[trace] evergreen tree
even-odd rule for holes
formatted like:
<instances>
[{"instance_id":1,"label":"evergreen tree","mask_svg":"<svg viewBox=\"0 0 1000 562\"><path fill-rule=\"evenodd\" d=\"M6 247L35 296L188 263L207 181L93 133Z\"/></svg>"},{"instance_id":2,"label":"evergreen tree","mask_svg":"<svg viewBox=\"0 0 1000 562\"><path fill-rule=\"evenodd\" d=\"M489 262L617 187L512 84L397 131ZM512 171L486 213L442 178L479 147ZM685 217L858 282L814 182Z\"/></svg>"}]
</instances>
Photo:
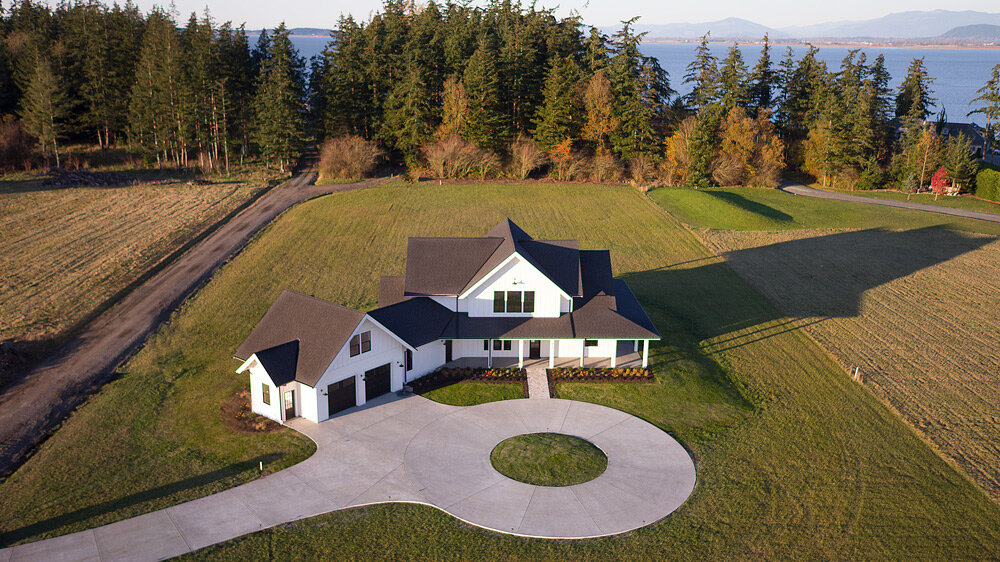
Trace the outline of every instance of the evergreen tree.
<instances>
[{"instance_id":1,"label":"evergreen tree","mask_svg":"<svg viewBox=\"0 0 1000 562\"><path fill-rule=\"evenodd\" d=\"M931 108L934 107L936 101L932 96L930 87L934 80L929 75L924 65L924 60L922 56L913 60L910 64L905 78L899 88L899 92L896 98L896 117L911 125L923 122L931 112Z\"/></svg>"},{"instance_id":2,"label":"evergreen tree","mask_svg":"<svg viewBox=\"0 0 1000 562\"><path fill-rule=\"evenodd\" d=\"M666 73L655 58L643 56L638 47L644 34L635 34L631 28L637 17L623 23L622 27L613 37L613 54L607 70L615 98L614 109L619 120L618 127L610 134L612 147L622 158L631 159L641 154L650 154L657 149L663 132L662 117L671 91Z\"/></svg>"},{"instance_id":3,"label":"evergreen tree","mask_svg":"<svg viewBox=\"0 0 1000 562\"><path fill-rule=\"evenodd\" d=\"M747 77L748 73L738 44L734 44L728 51L727 56L722 62L719 73L720 101L727 111L734 106L747 107L748 103Z\"/></svg>"},{"instance_id":4,"label":"evergreen tree","mask_svg":"<svg viewBox=\"0 0 1000 562\"><path fill-rule=\"evenodd\" d=\"M584 44L584 68L588 73L592 74L607 67L609 55L608 38L597 28L592 27Z\"/></svg>"},{"instance_id":5,"label":"evergreen tree","mask_svg":"<svg viewBox=\"0 0 1000 562\"><path fill-rule=\"evenodd\" d=\"M28 84L21 103L20 116L28 133L38 139L43 151L51 150L55 158L56 167L60 167L59 141L65 130L63 121L66 116L66 99L58 78L53 71L49 60L40 56L36 63L36 69Z\"/></svg>"},{"instance_id":6,"label":"evergreen tree","mask_svg":"<svg viewBox=\"0 0 1000 562\"><path fill-rule=\"evenodd\" d=\"M692 85L692 90L685 98L687 105L695 111L699 111L704 107L716 102L719 97L720 81L718 66L716 57L712 54L708 44L709 32L701 38L699 45L696 49L694 58L687 68L683 83Z\"/></svg>"},{"instance_id":7,"label":"evergreen tree","mask_svg":"<svg viewBox=\"0 0 1000 562\"><path fill-rule=\"evenodd\" d=\"M945 144L942 156L943 164L952 183L955 188L970 190L975 176L980 166L972 154L972 141L964 134L950 136Z\"/></svg>"},{"instance_id":8,"label":"evergreen tree","mask_svg":"<svg viewBox=\"0 0 1000 562\"><path fill-rule=\"evenodd\" d=\"M274 31L269 50L258 80L254 101L253 140L266 159L277 163L282 172L287 169L295 152L304 141L305 118L305 92L304 63L289 38L289 33L283 23Z\"/></svg>"},{"instance_id":9,"label":"evergreen tree","mask_svg":"<svg viewBox=\"0 0 1000 562\"><path fill-rule=\"evenodd\" d=\"M749 86L747 94L748 107L770 110L774 101L776 87L779 77L773 68L770 52L771 48L768 35L765 34L762 43L761 53L749 77Z\"/></svg>"},{"instance_id":10,"label":"evergreen tree","mask_svg":"<svg viewBox=\"0 0 1000 562\"><path fill-rule=\"evenodd\" d=\"M535 119L535 127L531 134L542 149L547 150L568 139L572 141L579 138L583 127L585 109L581 93L581 84L584 73L572 55L553 59L548 72L544 89L544 102Z\"/></svg>"},{"instance_id":11,"label":"evergreen tree","mask_svg":"<svg viewBox=\"0 0 1000 562\"><path fill-rule=\"evenodd\" d=\"M993 130L992 125L1000 120L1000 63L993 67L991 75L984 86L977 91L978 96L972 100L972 103L980 103L979 107L969 112L967 116L975 114L982 114L986 119L986 130L982 150L984 157L988 154L990 148L989 143Z\"/></svg>"},{"instance_id":12,"label":"evergreen tree","mask_svg":"<svg viewBox=\"0 0 1000 562\"><path fill-rule=\"evenodd\" d=\"M498 153L503 151L511 138L503 112L496 58L497 44L495 38L485 33L480 39L479 46L469 60L465 70L463 82L465 86L467 98L467 113L463 128L463 136L481 148Z\"/></svg>"}]
</instances>

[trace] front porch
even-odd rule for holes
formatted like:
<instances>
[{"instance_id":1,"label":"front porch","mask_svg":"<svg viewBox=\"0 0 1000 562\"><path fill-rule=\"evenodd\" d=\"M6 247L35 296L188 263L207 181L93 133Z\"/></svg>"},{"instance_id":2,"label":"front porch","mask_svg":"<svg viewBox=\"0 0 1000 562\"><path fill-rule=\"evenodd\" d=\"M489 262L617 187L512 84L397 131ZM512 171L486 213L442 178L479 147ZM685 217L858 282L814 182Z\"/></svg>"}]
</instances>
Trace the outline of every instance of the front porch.
<instances>
[{"instance_id":1,"label":"front porch","mask_svg":"<svg viewBox=\"0 0 1000 562\"><path fill-rule=\"evenodd\" d=\"M616 357L546 357L536 358L503 356L491 357L463 357L444 364L443 367L454 368L525 368L532 367L555 368L646 368L647 362L644 353L648 355L648 341L637 345L631 340L618 342Z\"/></svg>"}]
</instances>

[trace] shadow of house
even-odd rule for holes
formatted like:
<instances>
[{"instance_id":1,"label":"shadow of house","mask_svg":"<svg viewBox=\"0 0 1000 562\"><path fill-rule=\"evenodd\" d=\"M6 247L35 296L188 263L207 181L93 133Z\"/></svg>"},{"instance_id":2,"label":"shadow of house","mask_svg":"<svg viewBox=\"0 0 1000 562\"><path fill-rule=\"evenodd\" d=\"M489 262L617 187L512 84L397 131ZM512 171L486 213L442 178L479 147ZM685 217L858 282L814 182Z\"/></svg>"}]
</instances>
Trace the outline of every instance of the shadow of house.
<instances>
[{"instance_id":1,"label":"shadow of house","mask_svg":"<svg viewBox=\"0 0 1000 562\"><path fill-rule=\"evenodd\" d=\"M739 331L741 341L794 329L802 323L787 320L851 317L860 314L864 293L871 289L978 249L996 240L990 237L968 235L939 226L902 231L872 229L838 233L783 242L724 253L724 261L681 269L665 268L629 274L624 277L643 303L666 340L679 338L678 332L688 331L700 340L715 338ZM760 300L751 285L758 288L774 305Z\"/></svg>"},{"instance_id":2,"label":"shadow of house","mask_svg":"<svg viewBox=\"0 0 1000 562\"><path fill-rule=\"evenodd\" d=\"M705 193L715 198L723 201L750 213L778 222L786 222L791 224L795 223L794 217L773 207L757 202L731 191L711 190L706 190Z\"/></svg>"}]
</instances>

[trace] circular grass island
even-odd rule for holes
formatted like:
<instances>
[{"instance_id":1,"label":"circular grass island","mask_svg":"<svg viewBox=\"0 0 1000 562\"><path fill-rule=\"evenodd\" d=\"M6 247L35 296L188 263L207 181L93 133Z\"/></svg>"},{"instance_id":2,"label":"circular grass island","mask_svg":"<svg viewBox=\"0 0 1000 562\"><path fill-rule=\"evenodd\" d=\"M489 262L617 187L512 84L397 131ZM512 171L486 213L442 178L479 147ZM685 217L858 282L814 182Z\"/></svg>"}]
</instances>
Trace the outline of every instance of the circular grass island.
<instances>
[{"instance_id":1,"label":"circular grass island","mask_svg":"<svg viewBox=\"0 0 1000 562\"><path fill-rule=\"evenodd\" d=\"M491 452L491 461L494 468L505 476L524 483L541 486L569 486L584 483L601 475L607 469L608 459L604 452L592 443L581 438L555 433L532 433L514 436L499 443Z\"/></svg>"}]
</instances>

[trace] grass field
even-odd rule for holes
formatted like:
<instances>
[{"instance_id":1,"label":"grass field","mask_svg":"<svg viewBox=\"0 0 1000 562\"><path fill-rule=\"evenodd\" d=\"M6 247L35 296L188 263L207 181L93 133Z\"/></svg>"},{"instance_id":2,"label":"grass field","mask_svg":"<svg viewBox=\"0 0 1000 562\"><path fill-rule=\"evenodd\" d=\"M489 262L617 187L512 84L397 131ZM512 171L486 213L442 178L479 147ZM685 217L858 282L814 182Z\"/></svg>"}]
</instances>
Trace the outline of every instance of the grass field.
<instances>
[{"instance_id":1,"label":"grass field","mask_svg":"<svg viewBox=\"0 0 1000 562\"><path fill-rule=\"evenodd\" d=\"M63 336L67 330L85 319L117 292L141 277L150 268L211 224L237 208L255 194L262 184L246 182L221 183L205 186L190 186L182 183L112 188L48 188L35 181L0 181L0 266L0 341L8 339L42 342Z\"/></svg>"},{"instance_id":2,"label":"grass field","mask_svg":"<svg viewBox=\"0 0 1000 562\"><path fill-rule=\"evenodd\" d=\"M531 433L512 437L501 442L491 452L491 463L498 472L517 481L540 486L569 486L590 481L599 476L606 470L608 463L607 455L600 449L588 441L577 437L555 433Z\"/></svg>"},{"instance_id":3,"label":"grass field","mask_svg":"<svg viewBox=\"0 0 1000 562\"><path fill-rule=\"evenodd\" d=\"M447 404L458 406L470 406L495 401L526 398L522 383L502 382L463 381L439 388L423 394L426 398Z\"/></svg>"},{"instance_id":4,"label":"grass field","mask_svg":"<svg viewBox=\"0 0 1000 562\"><path fill-rule=\"evenodd\" d=\"M650 191L650 197L686 223L698 228L729 230L781 230L805 228L866 228L889 226L895 229L913 229L938 226L956 230L1000 235L1000 223L989 222L861 203L819 199L792 195L776 190L748 188L716 189L663 188Z\"/></svg>"},{"instance_id":5,"label":"grass field","mask_svg":"<svg viewBox=\"0 0 1000 562\"><path fill-rule=\"evenodd\" d=\"M347 510L246 536L197 553L196 558L259 559L290 553L302 558L415 557L533 559L662 558L994 558L1000 556L1000 508L934 451L905 423L887 408L674 219L641 194L626 187L537 184L421 186L389 185L317 199L291 210L225 267L122 370L122 376L84 405L36 455L0 487L0 525L7 541L58 534L113 520L237 483L246 473L123 506L118 503L189 477L251 462L261 455L283 455L274 468L309 453L302 439L284 431L262 437L226 433L218 416L218 403L244 382L230 354L285 286L354 307L375 306L379 274L402 274L406 237L418 235L480 235L506 215L537 237L579 237L583 248L610 248L616 273L628 281L665 338L651 350L651 366L658 380L649 384L561 384L560 396L594 401L632 412L676 436L696 458L699 482L689 502L661 522L621 537L568 542L523 539L477 531L423 505L386 505Z\"/></svg>"}]
</instances>

